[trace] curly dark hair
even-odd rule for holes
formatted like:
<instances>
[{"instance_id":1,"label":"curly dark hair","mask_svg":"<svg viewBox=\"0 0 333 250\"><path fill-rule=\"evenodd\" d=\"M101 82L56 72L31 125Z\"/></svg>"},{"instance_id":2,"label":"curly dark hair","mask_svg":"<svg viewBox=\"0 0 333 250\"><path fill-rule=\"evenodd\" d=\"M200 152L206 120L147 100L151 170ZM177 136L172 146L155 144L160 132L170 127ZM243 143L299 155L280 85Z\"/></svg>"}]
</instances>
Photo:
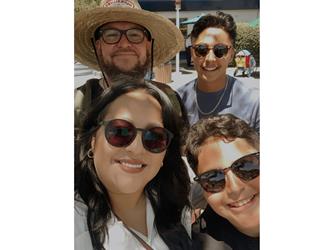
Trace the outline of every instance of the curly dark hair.
<instances>
[{"instance_id":1,"label":"curly dark hair","mask_svg":"<svg viewBox=\"0 0 333 250\"><path fill-rule=\"evenodd\" d=\"M96 172L93 160L87 156L88 151L91 147L91 141L99 127L99 123L103 120L109 106L112 102L122 95L136 90L143 89L160 103L162 111L163 126L172 132L174 136L166 152L163 162L163 166L158 173L145 187L145 192L152 205L155 215L155 223L158 233L170 249L191 249L191 240L181 222L183 208L190 209L189 195L190 187L190 182L187 169L181 157L180 144L180 138L179 117L175 111L169 99L161 90L149 83L142 84L132 83L119 85L119 86L105 92L91 109L84 122L79 133L80 159L75 167L75 197L79 196L88 207L87 218L87 223L92 243L94 249L104 249L103 243L107 237L111 237L107 233L107 223L111 217L112 205L107 193L107 190L99 179Z\"/></svg>"},{"instance_id":2,"label":"curly dark hair","mask_svg":"<svg viewBox=\"0 0 333 250\"><path fill-rule=\"evenodd\" d=\"M221 11L217 11L217 15L213 15L209 14L201 17L194 25L191 34L191 40L192 42L196 40L202 31L203 31L207 28L212 27L220 28L224 30L224 31L228 33L234 45L236 39L237 33L236 31L237 27L235 22L232 16Z\"/></svg>"},{"instance_id":3,"label":"curly dark hair","mask_svg":"<svg viewBox=\"0 0 333 250\"><path fill-rule=\"evenodd\" d=\"M199 120L197 123L192 126L188 134L186 141L186 145L185 152L189 163L191 167L194 171L196 173L198 161L199 147L204 143L207 138L212 137L220 137L222 136L229 140L232 140L236 138L242 138L246 140L250 145L259 150L259 137L255 130L249 126L246 122L240 119L232 114L224 114L222 115L218 115Z\"/></svg>"}]
</instances>

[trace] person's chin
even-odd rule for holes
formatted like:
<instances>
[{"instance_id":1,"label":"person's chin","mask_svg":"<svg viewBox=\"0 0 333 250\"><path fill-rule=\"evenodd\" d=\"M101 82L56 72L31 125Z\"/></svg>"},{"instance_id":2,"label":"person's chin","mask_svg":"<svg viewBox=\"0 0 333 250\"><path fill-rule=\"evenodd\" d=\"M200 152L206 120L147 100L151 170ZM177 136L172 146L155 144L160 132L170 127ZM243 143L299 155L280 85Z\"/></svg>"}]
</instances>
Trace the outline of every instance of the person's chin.
<instances>
[{"instance_id":1,"label":"person's chin","mask_svg":"<svg viewBox=\"0 0 333 250\"><path fill-rule=\"evenodd\" d=\"M207 82L212 82L218 80L218 77L214 75L208 75L210 74L206 75L208 74L203 74L202 77L202 79L206 81Z\"/></svg>"},{"instance_id":2,"label":"person's chin","mask_svg":"<svg viewBox=\"0 0 333 250\"><path fill-rule=\"evenodd\" d=\"M121 71L125 73L128 72L130 72L134 70L136 66L136 64L132 63L128 63L126 64L116 64L117 68Z\"/></svg>"}]
</instances>

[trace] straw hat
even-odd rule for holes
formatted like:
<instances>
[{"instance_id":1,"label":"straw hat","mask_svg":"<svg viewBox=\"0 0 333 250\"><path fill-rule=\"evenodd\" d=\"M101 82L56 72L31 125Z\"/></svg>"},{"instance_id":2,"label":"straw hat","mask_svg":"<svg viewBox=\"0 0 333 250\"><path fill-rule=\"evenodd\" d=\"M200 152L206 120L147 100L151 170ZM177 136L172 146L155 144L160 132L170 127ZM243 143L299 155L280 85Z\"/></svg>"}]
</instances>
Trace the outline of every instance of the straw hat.
<instances>
[{"instance_id":1,"label":"straw hat","mask_svg":"<svg viewBox=\"0 0 333 250\"><path fill-rule=\"evenodd\" d=\"M137 0L102 0L100 6L96 8L79 12L75 17L75 59L81 63L86 65L96 70L100 70L96 58L91 42L91 38L93 38L95 30L102 25L109 22L122 21L131 22L142 26L149 30L154 41L153 56L154 60L153 65L157 66L170 60L184 47L184 39L182 34L178 28L168 19L160 15L141 9L141 8Z\"/></svg>"}]
</instances>

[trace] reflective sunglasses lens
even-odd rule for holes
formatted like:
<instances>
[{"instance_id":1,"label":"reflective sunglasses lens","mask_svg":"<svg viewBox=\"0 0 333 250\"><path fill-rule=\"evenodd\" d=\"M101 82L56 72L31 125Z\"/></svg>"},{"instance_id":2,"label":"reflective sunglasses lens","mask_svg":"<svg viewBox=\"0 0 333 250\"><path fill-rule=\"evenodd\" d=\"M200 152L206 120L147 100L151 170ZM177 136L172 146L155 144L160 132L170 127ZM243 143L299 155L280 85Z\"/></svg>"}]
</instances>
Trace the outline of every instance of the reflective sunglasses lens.
<instances>
[{"instance_id":1,"label":"reflective sunglasses lens","mask_svg":"<svg viewBox=\"0 0 333 250\"><path fill-rule=\"evenodd\" d=\"M122 120L111 120L107 125L105 129L105 133L106 139L112 146L119 147L123 147L129 145L134 139L136 135L136 130L134 126L130 123L126 121Z\"/></svg>"},{"instance_id":2,"label":"reflective sunglasses lens","mask_svg":"<svg viewBox=\"0 0 333 250\"><path fill-rule=\"evenodd\" d=\"M126 35L128 40L133 43L141 43L143 41L144 37L144 31L140 29L129 29L128 31L127 29Z\"/></svg>"},{"instance_id":3,"label":"reflective sunglasses lens","mask_svg":"<svg viewBox=\"0 0 333 250\"><path fill-rule=\"evenodd\" d=\"M242 158L238 160L233 164L232 168L234 173L240 178L246 181L252 180L253 179L259 176L260 172L259 155L260 154L256 154L254 155L250 155Z\"/></svg>"},{"instance_id":4,"label":"reflective sunglasses lens","mask_svg":"<svg viewBox=\"0 0 333 250\"><path fill-rule=\"evenodd\" d=\"M104 30L102 34L103 34L103 40L107 43L111 44L116 43L120 40L121 32L115 29L106 29L108 30Z\"/></svg>"},{"instance_id":5,"label":"reflective sunglasses lens","mask_svg":"<svg viewBox=\"0 0 333 250\"><path fill-rule=\"evenodd\" d=\"M219 192L223 190L225 186L225 176L223 172L223 170L215 170L202 174L200 177L200 181L199 181L202 187L205 191L215 193L215 192Z\"/></svg>"},{"instance_id":6,"label":"reflective sunglasses lens","mask_svg":"<svg viewBox=\"0 0 333 250\"><path fill-rule=\"evenodd\" d=\"M167 132L164 128L160 127L156 127L144 131L142 138L144 147L151 152L155 153L159 153L165 151L168 146L170 139Z\"/></svg>"},{"instance_id":7,"label":"reflective sunglasses lens","mask_svg":"<svg viewBox=\"0 0 333 250\"><path fill-rule=\"evenodd\" d=\"M208 51L209 50L207 45L203 44L199 45L195 47L194 48L196 55L200 57L203 57L207 55Z\"/></svg>"},{"instance_id":8,"label":"reflective sunglasses lens","mask_svg":"<svg viewBox=\"0 0 333 250\"><path fill-rule=\"evenodd\" d=\"M228 50L229 49L225 46L220 44L221 45L215 45L213 49L214 53L216 57L220 58L227 54Z\"/></svg>"}]
</instances>

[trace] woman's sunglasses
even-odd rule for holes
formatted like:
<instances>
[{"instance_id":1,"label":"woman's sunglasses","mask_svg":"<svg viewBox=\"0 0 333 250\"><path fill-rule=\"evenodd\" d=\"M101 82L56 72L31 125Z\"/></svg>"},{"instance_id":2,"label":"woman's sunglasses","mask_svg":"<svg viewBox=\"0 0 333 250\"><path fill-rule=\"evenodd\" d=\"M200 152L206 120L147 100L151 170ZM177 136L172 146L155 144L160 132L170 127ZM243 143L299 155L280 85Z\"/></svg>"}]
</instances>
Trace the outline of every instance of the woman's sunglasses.
<instances>
[{"instance_id":1,"label":"woman's sunglasses","mask_svg":"<svg viewBox=\"0 0 333 250\"><path fill-rule=\"evenodd\" d=\"M204 57L208 54L209 50L213 50L214 53L216 57L221 58L227 54L229 49L231 48L231 46L227 46L223 44L217 44L212 47L210 47L206 44L199 44L197 45L193 45L192 47L194 50L196 56L200 57Z\"/></svg>"},{"instance_id":2,"label":"woman's sunglasses","mask_svg":"<svg viewBox=\"0 0 333 250\"><path fill-rule=\"evenodd\" d=\"M101 121L100 124L105 126L105 137L109 144L116 147L125 147L129 145L133 142L137 134L137 130L142 132L141 140L142 138L142 143L145 149L153 153L160 153L166 150L170 143L172 138L173 138L173 134L165 128L161 127L154 127L147 129L137 128L132 124L126 120L118 119L107 121Z\"/></svg>"},{"instance_id":3,"label":"woman's sunglasses","mask_svg":"<svg viewBox=\"0 0 333 250\"><path fill-rule=\"evenodd\" d=\"M198 182L202 187L205 191L213 193L219 192L223 190L226 182L225 177L226 171L230 170L239 178L245 181L249 181L259 176L259 162L260 164L259 157L259 152L246 155L233 162L231 166L227 168L223 169L217 169L211 170L200 175L193 179Z\"/></svg>"}]
</instances>

